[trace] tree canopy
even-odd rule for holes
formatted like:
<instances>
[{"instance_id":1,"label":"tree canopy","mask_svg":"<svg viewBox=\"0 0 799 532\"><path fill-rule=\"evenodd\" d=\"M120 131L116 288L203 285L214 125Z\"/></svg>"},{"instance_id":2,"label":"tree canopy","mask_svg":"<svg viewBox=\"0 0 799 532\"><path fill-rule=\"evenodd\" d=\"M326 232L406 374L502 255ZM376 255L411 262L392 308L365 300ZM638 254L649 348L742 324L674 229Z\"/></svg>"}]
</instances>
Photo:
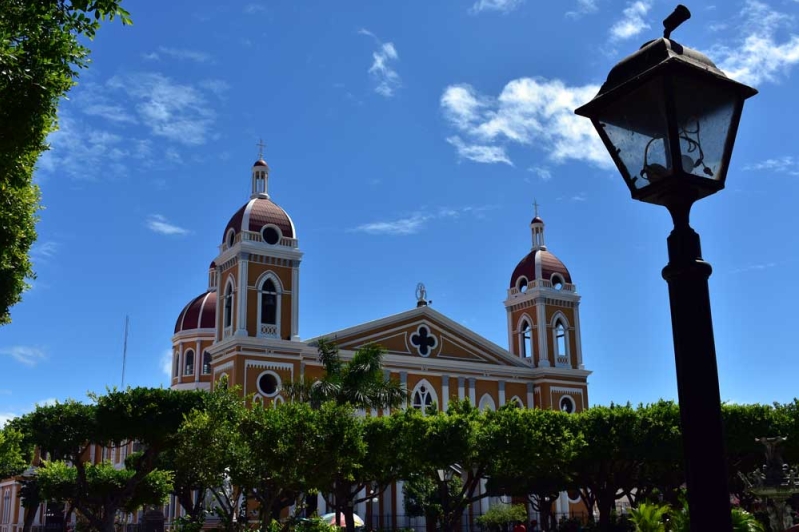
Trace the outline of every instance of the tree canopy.
<instances>
[{"instance_id":1,"label":"tree canopy","mask_svg":"<svg viewBox=\"0 0 799 532\"><path fill-rule=\"evenodd\" d=\"M21 300L21 295L28 286L26 280L35 277L29 253L37 235L35 228L39 206L39 189L33 182L33 171L39 157L46 149L46 136L57 128L57 110L59 102L76 83L79 69L88 67L90 50L82 43L83 38L93 39L102 21L120 18L125 25L131 24L129 13L120 6L122 0L5 0L0 11L0 325L10 322L10 307Z\"/></svg>"}]
</instances>

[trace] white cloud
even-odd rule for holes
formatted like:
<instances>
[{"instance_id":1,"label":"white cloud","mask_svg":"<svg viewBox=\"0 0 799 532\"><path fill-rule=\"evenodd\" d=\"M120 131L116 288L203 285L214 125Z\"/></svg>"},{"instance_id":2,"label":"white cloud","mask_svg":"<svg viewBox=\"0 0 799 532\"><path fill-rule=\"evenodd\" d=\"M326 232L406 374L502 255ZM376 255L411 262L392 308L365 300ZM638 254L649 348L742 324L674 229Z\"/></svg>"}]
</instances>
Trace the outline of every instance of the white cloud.
<instances>
[{"instance_id":1,"label":"white cloud","mask_svg":"<svg viewBox=\"0 0 799 532\"><path fill-rule=\"evenodd\" d=\"M44 262L54 257L60 245L53 241L38 241L31 247L30 256L36 261Z\"/></svg>"},{"instance_id":2,"label":"white cloud","mask_svg":"<svg viewBox=\"0 0 799 532\"><path fill-rule=\"evenodd\" d=\"M376 83L375 92L387 98L394 96L396 92L401 86L401 78L392 65L399 59L397 51L393 43L391 42L384 43L379 40L374 33L362 28L357 33L371 37L378 43L378 49L372 54L373 62L368 71Z\"/></svg>"},{"instance_id":3,"label":"white cloud","mask_svg":"<svg viewBox=\"0 0 799 532\"><path fill-rule=\"evenodd\" d=\"M471 160L476 162L492 164L493 163L505 163L512 166L513 164L508 157L503 146L496 146L473 144L467 144L458 136L447 137L446 141L455 147L460 158Z\"/></svg>"},{"instance_id":4,"label":"white cloud","mask_svg":"<svg viewBox=\"0 0 799 532\"><path fill-rule=\"evenodd\" d=\"M504 13L508 13L515 10L525 2L525 0L477 0L472 6L469 11L472 14L477 14L486 11L494 11Z\"/></svg>"},{"instance_id":5,"label":"white cloud","mask_svg":"<svg viewBox=\"0 0 799 532\"><path fill-rule=\"evenodd\" d=\"M10 412L0 412L0 429L4 427L7 423L18 416L17 414Z\"/></svg>"},{"instance_id":6,"label":"white cloud","mask_svg":"<svg viewBox=\"0 0 799 532\"><path fill-rule=\"evenodd\" d=\"M542 180L547 181L551 179L552 175L551 171L546 167L534 166L527 169L527 170L535 175Z\"/></svg>"},{"instance_id":7,"label":"white cloud","mask_svg":"<svg viewBox=\"0 0 799 532\"><path fill-rule=\"evenodd\" d=\"M359 225L351 231L377 235L408 235L418 233L428 222L438 219L452 219L467 215L482 218L487 211L497 207L488 205L486 206L469 206L458 208L438 207L412 213L405 217L393 220L375 222Z\"/></svg>"},{"instance_id":8,"label":"white cloud","mask_svg":"<svg viewBox=\"0 0 799 532\"><path fill-rule=\"evenodd\" d=\"M160 53L174 58L180 60L187 60L199 63L204 63L212 61L212 56L205 52L193 50L172 48L161 46L158 49Z\"/></svg>"},{"instance_id":9,"label":"white cloud","mask_svg":"<svg viewBox=\"0 0 799 532\"><path fill-rule=\"evenodd\" d=\"M441 98L441 106L444 115L458 132L466 137L466 141L449 140L463 157L462 149L471 146L501 148L502 151L479 150L476 154L482 157L481 162L496 162L511 163L504 147L511 143L543 149L551 161L581 160L602 168L612 168L612 162L589 120L574 115L574 109L593 98L598 90L598 86L569 87L559 80L520 78L507 83L498 97L494 98L479 94L472 86L461 84L447 87Z\"/></svg>"},{"instance_id":10,"label":"white cloud","mask_svg":"<svg viewBox=\"0 0 799 532\"><path fill-rule=\"evenodd\" d=\"M171 378L172 372L173 354L171 349L168 349L163 352L161 357L160 364L162 372L167 378Z\"/></svg>"},{"instance_id":11,"label":"white cloud","mask_svg":"<svg viewBox=\"0 0 799 532\"><path fill-rule=\"evenodd\" d=\"M719 67L731 78L747 84L757 85L764 82L775 82L787 74L792 66L799 62L799 35L791 34L778 42L777 31L789 25L793 21L793 17L774 10L766 4L757 0L749 0L739 15L740 20L738 24L740 39L732 46L718 45L711 52L711 57L721 57Z\"/></svg>"},{"instance_id":12,"label":"white cloud","mask_svg":"<svg viewBox=\"0 0 799 532\"><path fill-rule=\"evenodd\" d=\"M257 3L250 3L244 6L244 12L248 14L264 13L268 11L265 5Z\"/></svg>"},{"instance_id":13,"label":"white cloud","mask_svg":"<svg viewBox=\"0 0 799 532\"><path fill-rule=\"evenodd\" d=\"M151 133L185 145L200 145L205 143L209 138L216 115L201 92L193 86L177 83L160 73L136 73L111 77L105 85L110 89L124 92L132 101L140 121L150 129Z\"/></svg>"},{"instance_id":14,"label":"white cloud","mask_svg":"<svg viewBox=\"0 0 799 532\"><path fill-rule=\"evenodd\" d=\"M596 12L598 11L598 0L577 0L577 8L574 10L566 12L566 16L570 18L579 18L580 16Z\"/></svg>"},{"instance_id":15,"label":"white cloud","mask_svg":"<svg viewBox=\"0 0 799 532\"><path fill-rule=\"evenodd\" d=\"M201 81L199 85L203 88L211 92L220 97L222 97L230 88L229 83L223 80L219 79L209 79L207 80Z\"/></svg>"},{"instance_id":16,"label":"white cloud","mask_svg":"<svg viewBox=\"0 0 799 532\"><path fill-rule=\"evenodd\" d=\"M652 0L638 0L629 4L622 12L622 18L613 25L610 30L611 40L617 41L627 39L637 35L646 29L650 29L650 25L644 20L644 18L652 6Z\"/></svg>"},{"instance_id":17,"label":"white cloud","mask_svg":"<svg viewBox=\"0 0 799 532\"><path fill-rule=\"evenodd\" d=\"M43 349L39 347L18 345L5 348L0 348L0 355L6 355L11 357L23 364L30 366L34 366L41 361L46 359L47 357Z\"/></svg>"},{"instance_id":18,"label":"white cloud","mask_svg":"<svg viewBox=\"0 0 799 532\"><path fill-rule=\"evenodd\" d=\"M750 171L762 171L779 173L783 173L791 175L799 175L799 160L798 160L792 156L785 156L781 157L767 159L753 164L747 165L742 169Z\"/></svg>"},{"instance_id":19,"label":"white cloud","mask_svg":"<svg viewBox=\"0 0 799 532\"><path fill-rule=\"evenodd\" d=\"M153 52L149 52L151 53L142 54L142 58L146 60L155 61L156 61L160 60L160 56L157 53Z\"/></svg>"},{"instance_id":20,"label":"white cloud","mask_svg":"<svg viewBox=\"0 0 799 532\"><path fill-rule=\"evenodd\" d=\"M154 232L165 235L184 235L190 233L187 229L180 227L169 222L163 215L157 214L152 214L147 217L146 224L147 227Z\"/></svg>"}]
</instances>

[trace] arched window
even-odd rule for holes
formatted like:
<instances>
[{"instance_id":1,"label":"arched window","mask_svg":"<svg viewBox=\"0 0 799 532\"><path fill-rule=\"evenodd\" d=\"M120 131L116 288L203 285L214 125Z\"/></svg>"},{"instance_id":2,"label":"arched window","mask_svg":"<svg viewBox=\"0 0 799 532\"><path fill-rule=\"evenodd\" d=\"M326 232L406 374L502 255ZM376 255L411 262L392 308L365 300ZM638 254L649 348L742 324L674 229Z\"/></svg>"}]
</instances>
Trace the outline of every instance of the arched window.
<instances>
[{"instance_id":1,"label":"arched window","mask_svg":"<svg viewBox=\"0 0 799 532\"><path fill-rule=\"evenodd\" d=\"M184 363L184 375L192 375L194 372L194 354L193 350L187 350L184 355L185 362Z\"/></svg>"},{"instance_id":2,"label":"arched window","mask_svg":"<svg viewBox=\"0 0 799 532\"><path fill-rule=\"evenodd\" d=\"M228 283L226 286L224 298L224 310L223 323L225 328L230 327L232 324L233 293L233 287L231 283Z\"/></svg>"},{"instance_id":3,"label":"arched window","mask_svg":"<svg viewBox=\"0 0 799 532\"><path fill-rule=\"evenodd\" d=\"M416 385L412 394L412 407L421 411L423 415L426 415L431 408L435 408L437 402L435 392L426 380L422 381Z\"/></svg>"},{"instance_id":4,"label":"arched window","mask_svg":"<svg viewBox=\"0 0 799 532\"><path fill-rule=\"evenodd\" d=\"M525 318L521 323L519 336L520 348L520 354L521 358L529 359L533 357L534 351L532 343L532 329L530 324Z\"/></svg>"},{"instance_id":5,"label":"arched window","mask_svg":"<svg viewBox=\"0 0 799 532\"><path fill-rule=\"evenodd\" d=\"M202 374L211 374L211 364L212 358L209 352L205 351L203 354Z\"/></svg>"},{"instance_id":6,"label":"arched window","mask_svg":"<svg viewBox=\"0 0 799 532\"><path fill-rule=\"evenodd\" d=\"M556 323L555 329L556 351L557 356L563 357L568 356L567 330L560 318Z\"/></svg>"},{"instance_id":7,"label":"arched window","mask_svg":"<svg viewBox=\"0 0 799 532\"><path fill-rule=\"evenodd\" d=\"M261 324L277 324L277 291L274 283L272 279L266 279L261 288Z\"/></svg>"},{"instance_id":8,"label":"arched window","mask_svg":"<svg viewBox=\"0 0 799 532\"><path fill-rule=\"evenodd\" d=\"M478 407L480 411L485 411L489 410L492 411L496 410L495 403L492 397L487 393L481 397Z\"/></svg>"}]
</instances>

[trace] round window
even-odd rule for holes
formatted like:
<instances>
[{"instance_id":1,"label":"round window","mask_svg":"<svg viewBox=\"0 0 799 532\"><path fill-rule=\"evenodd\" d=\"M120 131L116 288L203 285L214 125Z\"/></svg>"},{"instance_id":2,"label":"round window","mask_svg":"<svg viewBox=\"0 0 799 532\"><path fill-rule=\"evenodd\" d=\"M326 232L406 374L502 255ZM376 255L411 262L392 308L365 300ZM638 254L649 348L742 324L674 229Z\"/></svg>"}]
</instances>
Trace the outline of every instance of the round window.
<instances>
[{"instance_id":1,"label":"round window","mask_svg":"<svg viewBox=\"0 0 799 532\"><path fill-rule=\"evenodd\" d=\"M228 231L227 238L227 243L228 247L232 247L234 243L235 235L235 231L232 229Z\"/></svg>"},{"instance_id":2,"label":"round window","mask_svg":"<svg viewBox=\"0 0 799 532\"><path fill-rule=\"evenodd\" d=\"M265 373L259 377L258 383L258 387L261 393L266 396L272 396L277 393L278 385L278 379L274 374L270 373Z\"/></svg>"},{"instance_id":3,"label":"round window","mask_svg":"<svg viewBox=\"0 0 799 532\"><path fill-rule=\"evenodd\" d=\"M276 245L279 241L281 236L279 231L276 227L268 226L263 229L262 235L265 242L271 245Z\"/></svg>"},{"instance_id":4,"label":"round window","mask_svg":"<svg viewBox=\"0 0 799 532\"><path fill-rule=\"evenodd\" d=\"M563 279L559 276L554 274L551 280L552 286L555 290L559 290L563 288Z\"/></svg>"},{"instance_id":5,"label":"round window","mask_svg":"<svg viewBox=\"0 0 799 532\"><path fill-rule=\"evenodd\" d=\"M563 396L560 401L560 410L570 414L574 412L575 408L574 402L571 398L567 396Z\"/></svg>"}]
</instances>

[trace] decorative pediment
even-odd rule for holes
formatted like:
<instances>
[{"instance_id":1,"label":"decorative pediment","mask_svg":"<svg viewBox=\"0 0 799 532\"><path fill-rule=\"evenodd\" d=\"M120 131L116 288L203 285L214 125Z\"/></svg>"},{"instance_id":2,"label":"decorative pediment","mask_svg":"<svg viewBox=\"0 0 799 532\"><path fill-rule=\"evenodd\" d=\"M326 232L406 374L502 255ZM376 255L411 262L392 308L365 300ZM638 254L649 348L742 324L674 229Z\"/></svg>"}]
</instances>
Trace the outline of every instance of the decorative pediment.
<instances>
[{"instance_id":1,"label":"decorative pediment","mask_svg":"<svg viewBox=\"0 0 799 532\"><path fill-rule=\"evenodd\" d=\"M444 360L455 362L459 361L504 366L527 366L511 353L427 306L422 306L406 312L321 336L333 341L343 350L354 350L372 341L388 349L389 355Z\"/></svg>"}]
</instances>

